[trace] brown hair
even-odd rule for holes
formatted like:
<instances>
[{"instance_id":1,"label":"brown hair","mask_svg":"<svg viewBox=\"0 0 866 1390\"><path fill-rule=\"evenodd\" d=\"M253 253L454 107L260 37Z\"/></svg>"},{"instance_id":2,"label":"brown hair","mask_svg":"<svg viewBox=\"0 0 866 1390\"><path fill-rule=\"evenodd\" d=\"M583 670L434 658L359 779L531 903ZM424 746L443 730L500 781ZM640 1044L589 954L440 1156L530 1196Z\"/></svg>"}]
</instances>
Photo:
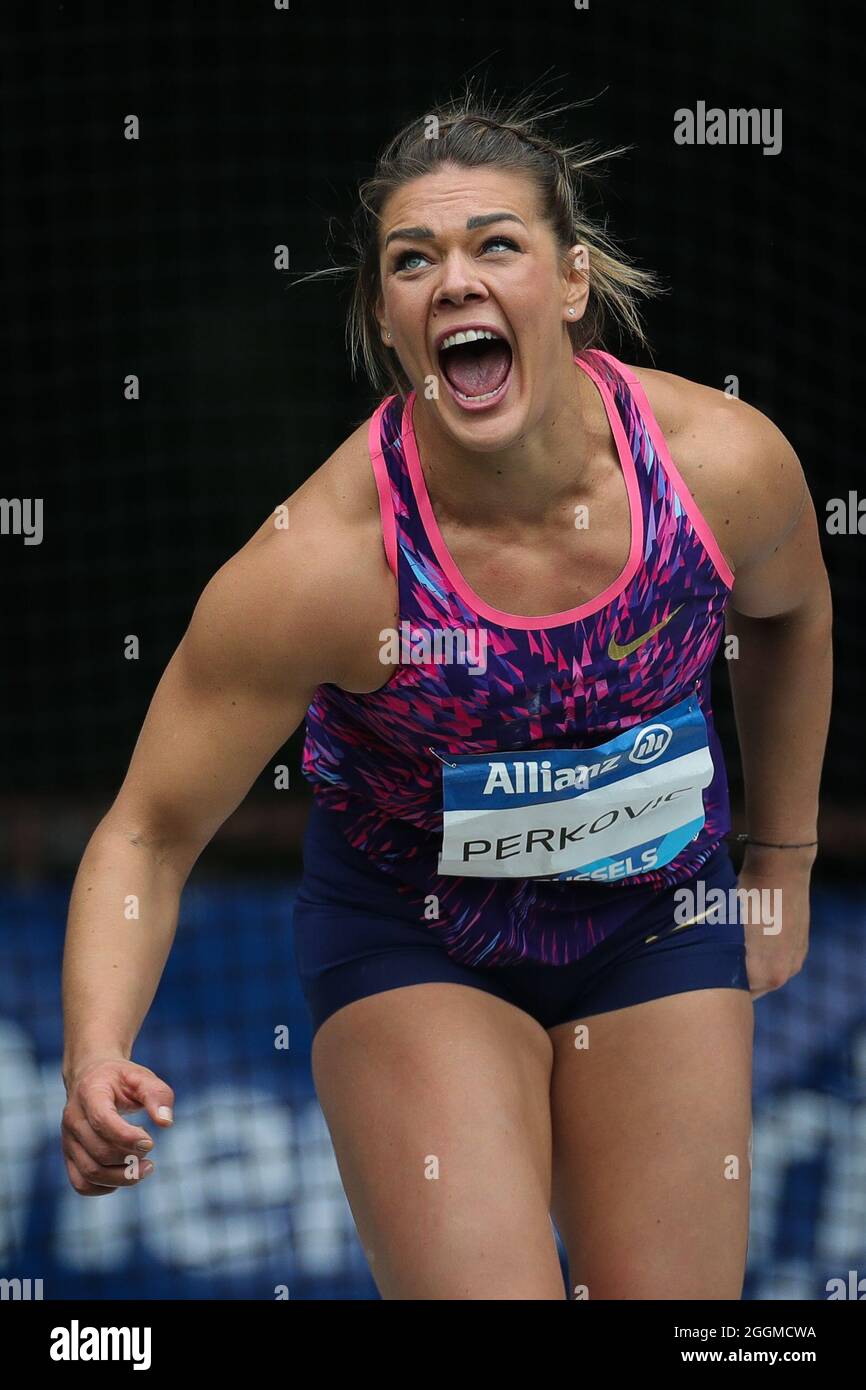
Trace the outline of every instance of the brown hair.
<instances>
[{"instance_id":1,"label":"brown hair","mask_svg":"<svg viewBox=\"0 0 866 1390\"><path fill-rule=\"evenodd\" d=\"M526 173L535 183L543 215L551 226L566 268L568 248L577 243L586 245L589 256L589 298L583 319L567 326L575 352L604 345L604 331L611 320L647 350L649 346L636 303L637 295L652 296L665 290L655 273L635 266L609 239L605 224L591 218L586 209L586 181L599 177L597 165L628 150L628 146L599 151L589 142L568 146L546 135L540 125L559 112L586 105L586 101L567 102L543 112L531 90L510 104L475 92L468 78L462 95L409 122L396 133L379 156L372 176L361 182L349 237L353 264L313 272L302 280L335 273L352 275L352 291L346 326L346 339L354 376L360 361L379 396L395 391L404 399L412 388L394 352L383 345L375 310L381 291L379 271L379 229L382 209L390 195L404 183L449 165L467 168L490 166Z\"/></svg>"}]
</instances>

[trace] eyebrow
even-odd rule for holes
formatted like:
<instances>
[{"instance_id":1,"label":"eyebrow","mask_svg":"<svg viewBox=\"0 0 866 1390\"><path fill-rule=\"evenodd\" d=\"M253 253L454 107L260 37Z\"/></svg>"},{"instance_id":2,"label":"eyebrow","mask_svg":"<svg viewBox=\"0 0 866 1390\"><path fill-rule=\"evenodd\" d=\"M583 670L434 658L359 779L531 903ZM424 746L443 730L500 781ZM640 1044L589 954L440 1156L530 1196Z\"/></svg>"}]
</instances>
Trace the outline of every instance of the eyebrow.
<instances>
[{"instance_id":1,"label":"eyebrow","mask_svg":"<svg viewBox=\"0 0 866 1390\"><path fill-rule=\"evenodd\" d=\"M387 235L383 250L394 240L398 238L412 240L433 240L436 234L428 227L416 226L396 229ZM514 214L500 211L471 217L467 220L466 229L473 230L502 220L517 222L526 229L526 225L523 220Z\"/></svg>"}]
</instances>

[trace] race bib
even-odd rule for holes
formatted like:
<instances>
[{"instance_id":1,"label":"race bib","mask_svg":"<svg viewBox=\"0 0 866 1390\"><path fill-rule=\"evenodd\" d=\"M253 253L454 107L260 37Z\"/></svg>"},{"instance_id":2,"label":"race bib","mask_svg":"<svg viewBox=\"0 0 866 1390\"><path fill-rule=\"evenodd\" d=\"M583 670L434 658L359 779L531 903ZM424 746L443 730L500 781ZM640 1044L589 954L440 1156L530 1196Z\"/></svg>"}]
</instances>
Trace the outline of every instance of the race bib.
<instances>
[{"instance_id":1,"label":"race bib","mask_svg":"<svg viewBox=\"0 0 866 1390\"><path fill-rule=\"evenodd\" d=\"M705 718L695 693L675 706L591 749L556 749L473 755L442 755L443 834L438 863L439 874L491 878L547 878L611 881L652 871L671 862L700 831L706 820L702 793L714 774Z\"/></svg>"}]
</instances>

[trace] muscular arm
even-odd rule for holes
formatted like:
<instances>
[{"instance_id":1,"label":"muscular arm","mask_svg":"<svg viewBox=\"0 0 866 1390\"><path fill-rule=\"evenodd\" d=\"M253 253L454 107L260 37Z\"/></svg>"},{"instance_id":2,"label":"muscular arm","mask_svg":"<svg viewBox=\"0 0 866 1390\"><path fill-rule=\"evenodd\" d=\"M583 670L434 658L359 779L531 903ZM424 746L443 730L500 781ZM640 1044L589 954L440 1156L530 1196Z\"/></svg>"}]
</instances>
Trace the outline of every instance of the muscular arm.
<instances>
[{"instance_id":1,"label":"muscular arm","mask_svg":"<svg viewBox=\"0 0 866 1390\"><path fill-rule=\"evenodd\" d=\"M727 612L727 632L738 640L729 668L744 774L748 835L774 843L816 841L820 776L829 724L832 684L832 605L815 512L798 459L782 434L764 417L746 406L746 420L739 420L737 472L742 481L743 508L735 513L737 557L734 588ZM816 849L784 850L786 860L811 866ZM748 857L751 863L773 852L750 846Z\"/></svg>"},{"instance_id":2,"label":"muscular arm","mask_svg":"<svg viewBox=\"0 0 866 1390\"><path fill-rule=\"evenodd\" d=\"M272 757L301 722L315 687L323 681L350 682L359 678L358 645L372 649L358 605L374 610L383 560L371 544L376 539L362 501L327 483L316 489L307 484L289 502L289 529L278 530L271 519L211 580L199 600L188 629L159 682L118 796L91 838L78 869L70 904L63 973L65 1039L63 1073L67 1085L97 1058L130 1058L134 1041L153 998L174 936L182 888L197 857ZM383 678L373 669L370 688Z\"/></svg>"},{"instance_id":3,"label":"muscular arm","mask_svg":"<svg viewBox=\"0 0 866 1390\"><path fill-rule=\"evenodd\" d=\"M783 434L768 418L745 402L708 387L668 373L639 368L639 374L677 464L736 576L726 615L727 634L737 639L729 670L744 773L748 832L753 838L780 843L815 841L820 775L829 721L832 679L831 598L819 540L815 512L799 460ZM782 855L787 866L811 867L815 850L765 851L751 846L746 857L750 864Z\"/></svg>"}]
</instances>

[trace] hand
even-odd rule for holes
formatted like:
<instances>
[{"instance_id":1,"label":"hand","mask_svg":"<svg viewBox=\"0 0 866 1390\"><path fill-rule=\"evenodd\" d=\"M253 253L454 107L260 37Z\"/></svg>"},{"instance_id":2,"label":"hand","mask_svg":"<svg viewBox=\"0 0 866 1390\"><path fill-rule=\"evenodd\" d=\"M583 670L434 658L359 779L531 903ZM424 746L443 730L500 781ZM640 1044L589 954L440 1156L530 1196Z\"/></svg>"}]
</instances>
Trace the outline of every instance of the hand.
<instances>
[{"instance_id":1,"label":"hand","mask_svg":"<svg viewBox=\"0 0 866 1390\"><path fill-rule=\"evenodd\" d=\"M779 988L800 971L807 955L810 918L810 885L811 863L795 858L795 851L779 850L760 856L747 854L738 877L738 896L741 900L741 916L745 934L748 978L753 1001Z\"/></svg>"},{"instance_id":2,"label":"hand","mask_svg":"<svg viewBox=\"0 0 866 1390\"><path fill-rule=\"evenodd\" d=\"M155 1124L164 1127L170 1126L174 1097L172 1089L147 1068L120 1057L98 1059L87 1064L67 1081L67 1101L61 1121L62 1149L70 1182L75 1190L82 1196L106 1195L121 1187L134 1186L152 1171L155 1166L144 1156L153 1146L153 1141L144 1129L122 1120L121 1113L145 1108ZM169 1114L159 1114L160 1107L167 1107Z\"/></svg>"}]
</instances>

